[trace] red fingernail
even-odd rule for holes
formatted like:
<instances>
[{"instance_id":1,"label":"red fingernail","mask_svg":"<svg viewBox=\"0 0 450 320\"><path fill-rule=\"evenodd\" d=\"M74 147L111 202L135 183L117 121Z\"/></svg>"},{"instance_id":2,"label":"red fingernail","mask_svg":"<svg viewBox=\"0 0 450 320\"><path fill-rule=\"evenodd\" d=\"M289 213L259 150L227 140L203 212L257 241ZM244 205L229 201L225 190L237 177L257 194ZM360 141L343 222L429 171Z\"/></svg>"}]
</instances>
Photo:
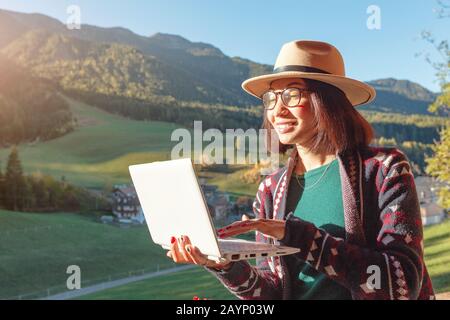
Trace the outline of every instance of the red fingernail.
<instances>
[{"instance_id":1,"label":"red fingernail","mask_svg":"<svg viewBox=\"0 0 450 320\"><path fill-rule=\"evenodd\" d=\"M199 300L199 299L196 295L195 297L194 295L193 300Z\"/></svg>"},{"instance_id":2,"label":"red fingernail","mask_svg":"<svg viewBox=\"0 0 450 320\"><path fill-rule=\"evenodd\" d=\"M171 244L175 243L176 239L176 238L172 236L171 239Z\"/></svg>"}]
</instances>

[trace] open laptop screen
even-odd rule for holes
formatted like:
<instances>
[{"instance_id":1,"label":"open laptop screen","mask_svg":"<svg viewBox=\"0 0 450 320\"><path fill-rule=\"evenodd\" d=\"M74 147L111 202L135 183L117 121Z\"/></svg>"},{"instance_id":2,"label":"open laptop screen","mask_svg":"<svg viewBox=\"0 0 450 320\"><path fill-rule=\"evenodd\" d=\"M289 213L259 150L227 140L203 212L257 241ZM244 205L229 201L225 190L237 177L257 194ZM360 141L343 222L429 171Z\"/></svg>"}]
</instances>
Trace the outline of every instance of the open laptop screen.
<instances>
[{"instance_id":1,"label":"open laptop screen","mask_svg":"<svg viewBox=\"0 0 450 320\"><path fill-rule=\"evenodd\" d=\"M167 248L170 248L170 240L172 236L178 237L182 235L188 235L193 244L199 248L202 253L217 257L221 257L213 225L192 165L190 158L164 161L129 166L129 170L153 241Z\"/></svg>"}]
</instances>

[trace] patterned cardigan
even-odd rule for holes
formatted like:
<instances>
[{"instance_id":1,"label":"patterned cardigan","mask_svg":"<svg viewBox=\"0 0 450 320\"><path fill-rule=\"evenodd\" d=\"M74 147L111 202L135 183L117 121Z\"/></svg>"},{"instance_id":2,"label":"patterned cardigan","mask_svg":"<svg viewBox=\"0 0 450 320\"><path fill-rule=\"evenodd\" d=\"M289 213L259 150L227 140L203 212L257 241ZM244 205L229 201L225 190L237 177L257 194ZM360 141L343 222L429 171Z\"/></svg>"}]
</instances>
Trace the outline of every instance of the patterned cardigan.
<instances>
[{"instance_id":1,"label":"patterned cardigan","mask_svg":"<svg viewBox=\"0 0 450 320\"><path fill-rule=\"evenodd\" d=\"M338 153L338 158L342 192L346 235L345 239L333 237L323 230L285 211L287 193L290 179L298 157L295 148L291 154L286 166L267 176L260 184L253 206L254 213L258 218L275 219L286 219L285 237L279 241L267 237L256 231L256 241L290 246L302 249L295 256L350 290L354 299L434 299L432 284L423 259L423 232L419 204L413 176L408 158L399 149L367 146ZM219 271L209 268L205 268L216 276L228 290L240 299L292 299L292 283L284 256L258 259L256 268L245 261L234 262L228 271Z\"/></svg>"}]
</instances>

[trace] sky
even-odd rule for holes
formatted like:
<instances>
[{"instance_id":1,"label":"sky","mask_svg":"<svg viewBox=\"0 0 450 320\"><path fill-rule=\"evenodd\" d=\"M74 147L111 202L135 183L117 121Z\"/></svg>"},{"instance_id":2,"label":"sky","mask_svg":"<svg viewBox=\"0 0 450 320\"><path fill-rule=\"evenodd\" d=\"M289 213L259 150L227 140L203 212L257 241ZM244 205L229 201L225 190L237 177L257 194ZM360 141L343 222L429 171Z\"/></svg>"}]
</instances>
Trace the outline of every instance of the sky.
<instances>
[{"instance_id":1,"label":"sky","mask_svg":"<svg viewBox=\"0 0 450 320\"><path fill-rule=\"evenodd\" d=\"M450 27L450 18L439 20L433 9L438 7L437 0L351 0L279 1L255 0L129 0L125 1L43 0L0 0L0 8L28 13L33 12L42 13L66 22L69 16L66 9L71 5L79 6L81 14L81 23L107 27L121 26L143 36L150 36L159 32L179 35L193 42L202 42L211 44L230 57L239 56L259 63L274 64L281 46L286 42L302 39L326 41L337 47L342 54L345 62L347 76L364 81L390 77L414 81L435 92L439 91L439 85L435 78L435 71L422 55L427 52L432 59L438 61L439 57L432 46L420 37L421 31L429 31L439 40L448 40ZM368 29L367 20L380 28ZM371 6L375 6L379 15L373 11Z\"/></svg>"}]
</instances>

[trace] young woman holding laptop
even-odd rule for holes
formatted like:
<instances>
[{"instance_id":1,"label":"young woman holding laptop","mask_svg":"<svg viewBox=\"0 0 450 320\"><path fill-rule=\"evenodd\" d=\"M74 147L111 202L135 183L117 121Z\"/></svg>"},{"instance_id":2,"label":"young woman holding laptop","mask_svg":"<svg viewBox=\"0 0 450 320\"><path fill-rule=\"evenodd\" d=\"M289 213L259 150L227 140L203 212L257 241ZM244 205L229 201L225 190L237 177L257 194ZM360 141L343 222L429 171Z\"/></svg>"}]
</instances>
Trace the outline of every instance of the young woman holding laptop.
<instances>
[{"instance_id":1,"label":"young woman holding laptop","mask_svg":"<svg viewBox=\"0 0 450 320\"><path fill-rule=\"evenodd\" d=\"M335 47L325 42L300 40L284 44L276 61L273 73L248 79L241 84L244 90L262 100L264 109L263 128L274 129L279 141L280 153L291 152L286 166L267 176L260 184L253 207L256 219L236 222L218 231L220 237L229 237L256 230L256 241L300 248L300 252L292 255L260 259L255 267L244 261L219 264L209 260L185 237L173 238L171 250L166 254L177 263L191 263L202 265L216 276L228 290L241 299L434 299L433 289L423 258L423 235L419 204L410 163L404 153L398 149L368 146L374 135L371 125L356 111L355 107L373 101L376 91L368 84L346 77L342 56Z\"/></svg>"}]
</instances>

